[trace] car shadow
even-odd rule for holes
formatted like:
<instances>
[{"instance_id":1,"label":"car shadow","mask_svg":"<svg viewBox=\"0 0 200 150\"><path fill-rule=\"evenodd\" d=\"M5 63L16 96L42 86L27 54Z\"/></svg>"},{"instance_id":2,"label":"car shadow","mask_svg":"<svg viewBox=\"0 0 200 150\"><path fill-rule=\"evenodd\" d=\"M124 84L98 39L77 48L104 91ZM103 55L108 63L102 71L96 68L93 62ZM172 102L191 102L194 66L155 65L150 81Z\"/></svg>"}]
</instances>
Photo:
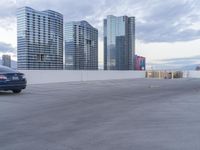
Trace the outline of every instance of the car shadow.
<instances>
[{"instance_id":1,"label":"car shadow","mask_svg":"<svg viewBox=\"0 0 200 150\"><path fill-rule=\"evenodd\" d=\"M10 96L17 95L21 95L21 93L17 94L12 92L13 91L0 91L0 96Z\"/></svg>"}]
</instances>

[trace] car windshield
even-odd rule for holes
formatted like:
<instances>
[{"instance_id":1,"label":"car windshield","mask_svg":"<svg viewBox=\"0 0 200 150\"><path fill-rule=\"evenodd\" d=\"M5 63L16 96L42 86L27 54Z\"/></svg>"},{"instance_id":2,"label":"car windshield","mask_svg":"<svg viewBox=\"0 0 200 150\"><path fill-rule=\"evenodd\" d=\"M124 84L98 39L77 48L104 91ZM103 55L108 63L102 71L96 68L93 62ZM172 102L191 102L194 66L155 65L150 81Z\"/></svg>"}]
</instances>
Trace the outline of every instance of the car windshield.
<instances>
[{"instance_id":1,"label":"car windshield","mask_svg":"<svg viewBox=\"0 0 200 150\"><path fill-rule=\"evenodd\" d=\"M0 73L16 73L16 71L10 68L0 66Z\"/></svg>"}]
</instances>

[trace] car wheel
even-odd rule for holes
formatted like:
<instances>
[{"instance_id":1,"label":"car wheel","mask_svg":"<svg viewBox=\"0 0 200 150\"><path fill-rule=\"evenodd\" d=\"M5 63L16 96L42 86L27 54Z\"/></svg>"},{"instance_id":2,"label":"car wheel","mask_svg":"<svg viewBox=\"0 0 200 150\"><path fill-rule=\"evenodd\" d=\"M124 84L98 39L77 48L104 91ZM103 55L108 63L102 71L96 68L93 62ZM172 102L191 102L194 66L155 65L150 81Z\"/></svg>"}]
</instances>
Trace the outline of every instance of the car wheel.
<instances>
[{"instance_id":1,"label":"car wheel","mask_svg":"<svg viewBox=\"0 0 200 150\"><path fill-rule=\"evenodd\" d=\"M22 91L20 90L12 90L14 94L15 93L20 93Z\"/></svg>"}]
</instances>

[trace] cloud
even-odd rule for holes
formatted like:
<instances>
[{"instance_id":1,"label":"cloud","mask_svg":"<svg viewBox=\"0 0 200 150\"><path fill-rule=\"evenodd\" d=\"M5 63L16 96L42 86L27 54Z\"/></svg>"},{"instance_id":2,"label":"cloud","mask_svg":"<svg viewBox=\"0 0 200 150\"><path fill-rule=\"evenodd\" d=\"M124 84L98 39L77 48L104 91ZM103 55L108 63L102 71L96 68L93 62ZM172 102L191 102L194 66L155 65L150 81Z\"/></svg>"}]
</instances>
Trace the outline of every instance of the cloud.
<instances>
[{"instance_id":1,"label":"cloud","mask_svg":"<svg viewBox=\"0 0 200 150\"><path fill-rule=\"evenodd\" d=\"M5 42L0 42L0 53L15 53L16 51L14 47L10 44L4 43Z\"/></svg>"},{"instance_id":2,"label":"cloud","mask_svg":"<svg viewBox=\"0 0 200 150\"><path fill-rule=\"evenodd\" d=\"M198 56L187 57L183 58L176 58L166 59L161 60L163 61L168 61L172 62L183 61L200 61L200 55L196 55Z\"/></svg>"},{"instance_id":3,"label":"cloud","mask_svg":"<svg viewBox=\"0 0 200 150\"><path fill-rule=\"evenodd\" d=\"M14 17L16 12L16 2L13 0L1 0L0 3L1 7L0 12L0 18L2 19L12 17Z\"/></svg>"},{"instance_id":4,"label":"cloud","mask_svg":"<svg viewBox=\"0 0 200 150\"><path fill-rule=\"evenodd\" d=\"M15 22L16 10L17 6L16 8L16 2L13 0L1 0L0 3L1 8L0 11L0 27L5 29L8 30L12 28L11 25L11 24Z\"/></svg>"},{"instance_id":5,"label":"cloud","mask_svg":"<svg viewBox=\"0 0 200 150\"><path fill-rule=\"evenodd\" d=\"M29 6L39 10L51 9L59 12L64 15L65 21L80 20L86 20L95 27L99 29L99 33L102 41L103 31L103 20L106 16L111 14L119 16L123 15L136 16L136 38L141 41L148 43L157 42L168 42L170 43L180 41L189 41L194 40L200 38L200 26L198 26L200 23L200 0L167 0L163 1L159 0L83 0L79 1L71 0L19 0L1 0L0 3L1 7L0 14L1 27L8 28L9 23L11 23L16 14L16 8L24 6Z\"/></svg>"},{"instance_id":6,"label":"cloud","mask_svg":"<svg viewBox=\"0 0 200 150\"><path fill-rule=\"evenodd\" d=\"M195 16L199 16L200 12L200 2L197 0L191 0L175 1L167 0L156 4L150 8L151 10L149 14L143 18L143 21L138 21L137 26L137 36L139 40L146 42L170 42L185 41L189 41L197 39L200 39L200 27L197 29L192 29L193 23L197 22L200 23L200 18Z\"/></svg>"},{"instance_id":7,"label":"cloud","mask_svg":"<svg viewBox=\"0 0 200 150\"><path fill-rule=\"evenodd\" d=\"M79 2L72 0L61 0L57 1L53 0L42 0L44 1L38 0L33 0L29 1L25 0L18 0L17 3L17 7L26 6L24 5L32 7L38 10L40 10L51 9L59 12L63 14L66 20L74 20L78 19L78 20L86 18L87 16L94 15L98 10L104 2L105 1L95 0L89 0L77 1Z\"/></svg>"}]
</instances>

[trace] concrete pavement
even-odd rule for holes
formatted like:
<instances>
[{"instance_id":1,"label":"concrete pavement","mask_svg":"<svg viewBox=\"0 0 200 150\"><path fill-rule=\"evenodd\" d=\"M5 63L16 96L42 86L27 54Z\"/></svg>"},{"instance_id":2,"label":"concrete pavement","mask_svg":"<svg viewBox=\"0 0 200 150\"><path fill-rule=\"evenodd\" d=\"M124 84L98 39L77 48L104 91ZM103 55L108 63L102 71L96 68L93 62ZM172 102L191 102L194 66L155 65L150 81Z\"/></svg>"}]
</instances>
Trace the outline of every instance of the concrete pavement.
<instances>
[{"instance_id":1,"label":"concrete pavement","mask_svg":"<svg viewBox=\"0 0 200 150\"><path fill-rule=\"evenodd\" d=\"M7 92L0 92L0 150L200 150L200 80L196 79L167 80L141 79L133 80L119 80L105 81L77 82L53 84L33 85L29 86L23 93L18 95Z\"/></svg>"}]
</instances>

